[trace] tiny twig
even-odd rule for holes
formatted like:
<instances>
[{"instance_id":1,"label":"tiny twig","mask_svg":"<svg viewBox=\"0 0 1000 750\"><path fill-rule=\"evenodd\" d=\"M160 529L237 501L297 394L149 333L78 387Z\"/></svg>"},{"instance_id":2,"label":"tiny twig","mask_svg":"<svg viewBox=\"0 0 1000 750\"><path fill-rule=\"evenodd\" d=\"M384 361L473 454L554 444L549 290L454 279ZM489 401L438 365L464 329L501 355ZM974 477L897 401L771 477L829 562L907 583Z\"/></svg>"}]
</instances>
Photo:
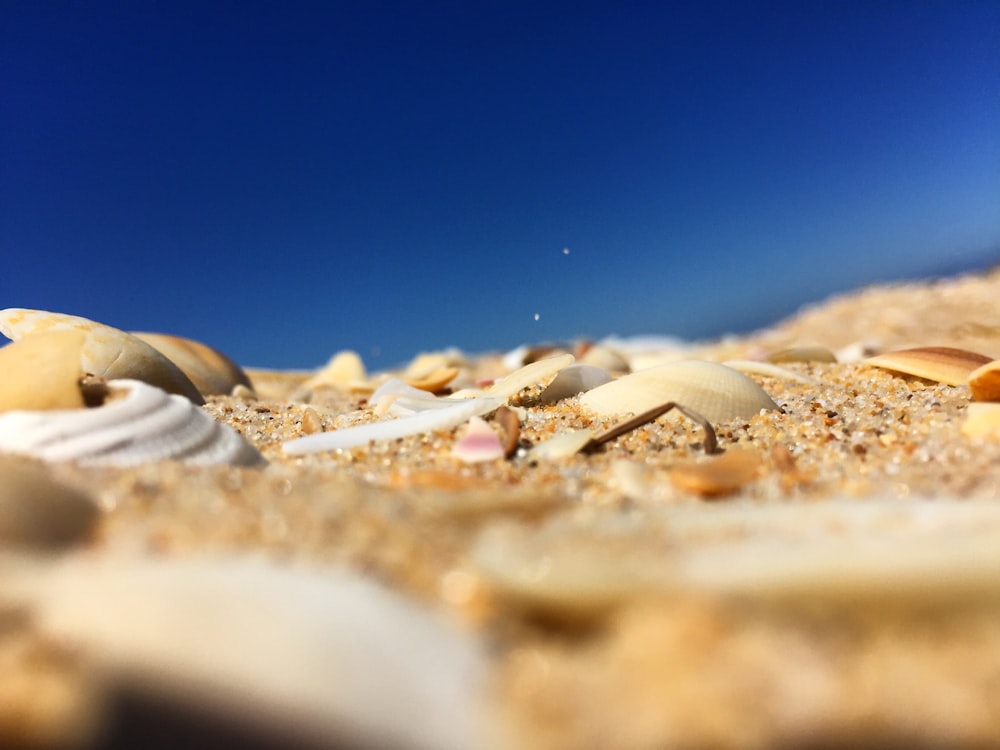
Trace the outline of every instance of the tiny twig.
<instances>
[{"instance_id":1,"label":"tiny twig","mask_svg":"<svg viewBox=\"0 0 1000 750\"><path fill-rule=\"evenodd\" d=\"M705 433L704 447L707 454L711 454L717 452L717 439L714 429L708 420L699 414L678 403L671 401L660 405L639 414L594 436L581 448L581 452L588 452L593 450L607 442L654 420L673 409L677 409L684 415L701 426Z\"/></svg>"}]
</instances>

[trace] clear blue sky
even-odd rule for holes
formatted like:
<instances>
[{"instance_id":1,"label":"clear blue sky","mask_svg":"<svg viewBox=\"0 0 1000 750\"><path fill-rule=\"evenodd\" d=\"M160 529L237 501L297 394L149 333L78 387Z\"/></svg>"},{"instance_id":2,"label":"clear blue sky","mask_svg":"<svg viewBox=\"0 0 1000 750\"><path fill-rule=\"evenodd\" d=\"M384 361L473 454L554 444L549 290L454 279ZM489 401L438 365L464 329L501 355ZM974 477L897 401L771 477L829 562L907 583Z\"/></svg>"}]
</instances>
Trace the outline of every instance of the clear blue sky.
<instances>
[{"instance_id":1,"label":"clear blue sky","mask_svg":"<svg viewBox=\"0 0 1000 750\"><path fill-rule=\"evenodd\" d=\"M580 335L655 333L702 337L761 326L809 301L855 285L1000 260L1000 2L499 2L152 2L7 1L0 5L0 306L35 307L79 314L128 329L169 331L205 340L249 365L309 368L343 347L357 349L373 369L399 363L420 350L456 345L473 352Z\"/></svg>"}]
</instances>

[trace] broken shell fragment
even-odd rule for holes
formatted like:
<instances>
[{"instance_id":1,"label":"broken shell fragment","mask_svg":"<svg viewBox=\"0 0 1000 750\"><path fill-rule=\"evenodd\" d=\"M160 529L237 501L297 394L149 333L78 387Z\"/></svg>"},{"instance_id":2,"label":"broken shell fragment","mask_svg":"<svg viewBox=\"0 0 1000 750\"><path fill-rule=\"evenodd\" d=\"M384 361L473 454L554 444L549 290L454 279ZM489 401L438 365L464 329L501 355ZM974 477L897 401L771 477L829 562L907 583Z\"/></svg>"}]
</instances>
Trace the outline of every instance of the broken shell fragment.
<instances>
[{"instance_id":1,"label":"broken shell fragment","mask_svg":"<svg viewBox=\"0 0 1000 750\"><path fill-rule=\"evenodd\" d=\"M453 447L451 452L453 457L465 463L476 463L496 460L504 458L504 447L496 433L490 425L480 417L474 416L469 420L465 434Z\"/></svg>"},{"instance_id":2,"label":"broken shell fragment","mask_svg":"<svg viewBox=\"0 0 1000 750\"><path fill-rule=\"evenodd\" d=\"M580 451L592 441L594 434L591 429L580 429L561 433L537 444L532 448L529 455L532 460L540 461L561 459L574 455Z\"/></svg>"},{"instance_id":3,"label":"broken shell fragment","mask_svg":"<svg viewBox=\"0 0 1000 750\"><path fill-rule=\"evenodd\" d=\"M188 377L173 362L147 343L121 330L80 317L38 310L10 308L0 311L0 332L15 341L47 331L78 330L86 334L80 353L80 367L83 372L107 379L129 379L140 380L169 392L185 396L195 404L201 405L205 402L202 395Z\"/></svg>"},{"instance_id":4,"label":"broken shell fragment","mask_svg":"<svg viewBox=\"0 0 1000 750\"><path fill-rule=\"evenodd\" d=\"M183 337L165 334L142 332L132 332L131 334L150 345L179 367L204 396L213 395L229 395L239 386L254 391L250 379L240 366L219 350L197 341Z\"/></svg>"},{"instance_id":5,"label":"broken shell fragment","mask_svg":"<svg viewBox=\"0 0 1000 750\"><path fill-rule=\"evenodd\" d=\"M950 385L965 385L971 372L991 361L989 357L970 351L948 347L919 347L884 353L865 360L865 364Z\"/></svg>"},{"instance_id":6,"label":"broken shell fragment","mask_svg":"<svg viewBox=\"0 0 1000 750\"><path fill-rule=\"evenodd\" d=\"M733 448L720 456L709 458L703 461L683 463L670 469L671 482L679 489L709 498L718 497L733 493L757 477L762 464L760 457L757 453L743 449Z\"/></svg>"},{"instance_id":7,"label":"broken shell fragment","mask_svg":"<svg viewBox=\"0 0 1000 750\"><path fill-rule=\"evenodd\" d=\"M339 387L367 389L367 373L361 357L355 352L350 350L343 350L333 355L325 366L317 372L303 384L302 389L310 389L330 385Z\"/></svg>"},{"instance_id":8,"label":"broken shell fragment","mask_svg":"<svg viewBox=\"0 0 1000 750\"><path fill-rule=\"evenodd\" d=\"M559 371L571 365L575 361L572 354L561 354L549 358L537 360L518 369L496 382L486 390L486 395L492 398L508 401L526 388L546 384L554 378Z\"/></svg>"},{"instance_id":9,"label":"broken shell fragment","mask_svg":"<svg viewBox=\"0 0 1000 750\"><path fill-rule=\"evenodd\" d=\"M1000 360L993 360L979 367L970 373L968 377L968 382L973 400L984 402L995 402L1000 401Z\"/></svg>"},{"instance_id":10,"label":"broken shell fragment","mask_svg":"<svg viewBox=\"0 0 1000 750\"><path fill-rule=\"evenodd\" d=\"M50 478L47 472L33 462L20 457L0 456L0 546L11 545L49 549L63 547L85 538L90 534L100 515L96 504L85 494Z\"/></svg>"},{"instance_id":11,"label":"broken shell fragment","mask_svg":"<svg viewBox=\"0 0 1000 750\"><path fill-rule=\"evenodd\" d=\"M796 346L776 351L766 356L766 361L773 363L810 362L837 363L836 354L824 346Z\"/></svg>"},{"instance_id":12,"label":"broken shell fragment","mask_svg":"<svg viewBox=\"0 0 1000 750\"><path fill-rule=\"evenodd\" d=\"M455 379L459 372L459 368L455 367L440 367L424 372L417 376L407 376L406 383L414 388L432 393L436 392L442 389Z\"/></svg>"},{"instance_id":13,"label":"broken shell fragment","mask_svg":"<svg viewBox=\"0 0 1000 750\"><path fill-rule=\"evenodd\" d=\"M611 375L605 370L594 366L574 364L561 369L554 378L543 390L539 396L539 400L544 404L550 404L592 389L612 381Z\"/></svg>"},{"instance_id":14,"label":"broken shell fragment","mask_svg":"<svg viewBox=\"0 0 1000 750\"><path fill-rule=\"evenodd\" d=\"M685 360L665 364L632 373L580 395L580 403L586 409L600 416L614 416L643 412L668 402L674 402L700 414L712 423L722 422L737 418L750 419L762 410L776 409L777 405L758 384L738 371L717 363L697 360Z\"/></svg>"},{"instance_id":15,"label":"broken shell fragment","mask_svg":"<svg viewBox=\"0 0 1000 750\"><path fill-rule=\"evenodd\" d=\"M109 466L130 466L164 460L177 460L196 465L229 464L249 466L265 463L261 455L233 429L219 422L184 398L136 380L114 380L104 384L105 398L103 404L92 408L45 411L10 411L0 415L0 451L31 456L48 461L76 461L82 464Z\"/></svg>"},{"instance_id":16,"label":"broken shell fragment","mask_svg":"<svg viewBox=\"0 0 1000 750\"><path fill-rule=\"evenodd\" d=\"M80 359L85 336L82 331L50 331L32 336L0 348L0 412L16 409L37 410L82 408L85 403L78 383L82 373Z\"/></svg>"},{"instance_id":17,"label":"broken shell fragment","mask_svg":"<svg viewBox=\"0 0 1000 750\"><path fill-rule=\"evenodd\" d=\"M519 444L520 434L520 418L515 410L502 405L494 414L494 420L501 428L504 457L509 458L516 452Z\"/></svg>"}]
</instances>

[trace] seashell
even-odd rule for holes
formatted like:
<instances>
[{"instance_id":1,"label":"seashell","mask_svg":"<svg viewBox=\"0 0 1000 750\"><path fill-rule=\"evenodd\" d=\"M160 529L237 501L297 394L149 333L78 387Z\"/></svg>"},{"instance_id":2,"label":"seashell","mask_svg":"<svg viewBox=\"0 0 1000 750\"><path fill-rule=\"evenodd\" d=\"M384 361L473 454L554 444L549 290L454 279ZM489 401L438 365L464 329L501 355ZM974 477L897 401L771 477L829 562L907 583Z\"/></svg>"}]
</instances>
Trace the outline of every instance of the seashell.
<instances>
[{"instance_id":1,"label":"seashell","mask_svg":"<svg viewBox=\"0 0 1000 750\"><path fill-rule=\"evenodd\" d=\"M967 416L961 427L962 434L968 437L1000 437L1000 403L994 402L969 402L967 410Z\"/></svg>"},{"instance_id":2,"label":"seashell","mask_svg":"<svg viewBox=\"0 0 1000 750\"><path fill-rule=\"evenodd\" d=\"M629 364L623 356L611 348L597 344L591 347L578 359L580 364L594 366L610 372L629 372Z\"/></svg>"},{"instance_id":3,"label":"seashell","mask_svg":"<svg viewBox=\"0 0 1000 750\"><path fill-rule=\"evenodd\" d=\"M504 406L500 406L495 413L494 417L495 421L501 428L503 449L505 458L509 458L516 453L519 443L521 419L516 410Z\"/></svg>"},{"instance_id":4,"label":"seashell","mask_svg":"<svg viewBox=\"0 0 1000 750\"><path fill-rule=\"evenodd\" d=\"M237 387L241 386L253 393L253 387L249 378L240 366L220 351L200 342L178 336L164 334L143 332L131 332L131 334L150 345L179 367L204 396L213 395L231 395Z\"/></svg>"},{"instance_id":5,"label":"seashell","mask_svg":"<svg viewBox=\"0 0 1000 750\"><path fill-rule=\"evenodd\" d=\"M531 449L529 456L531 460L542 461L562 459L576 454L591 442L595 433L589 429L581 429L560 433L537 444Z\"/></svg>"},{"instance_id":6,"label":"seashell","mask_svg":"<svg viewBox=\"0 0 1000 750\"><path fill-rule=\"evenodd\" d=\"M601 416L612 416L644 412L666 402L675 402L715 423L737 418L749 419L763 410L777 409L776 405L763 389L749 378L733 369L717 363L695 360L683 360L632 373L580 395L580 403L583 408Z\"/></svg>"},{"instance_id":7,"label":"seashell","mask_svg":"<svg viewBox=\"0 0 1000 750\"><path fill-rule=\"evenodd\" d=\"M714 498L733 493L757 477L762 464L760 456L755 452L736 448L732 448L722 455L697 462L687 462L673 467L670 472L671 481L679 489L709 498Z\"/></svg>"},{"instance_id":8,"label":"seashell","mask_svg":"<svg viewBox=\"0 0 1000 750\"><path fill-rule=\"evenodd\" d=\"M455 367L440 367L423 373L418 376L407 376L406 379L407 384L415 388L432 393L440 390L454 380L459 373L459 368Z\"/></svg>"},{"instance_id":9,"label":"seashell","mask_svg":"<svg viewBox=\"0 0 1000 750\"><path fill-rule=\"evenodd\" d=\"M28 455L48 461L74 461L89 465L130 466L163 460L177 460L196 465L205 465L225 463L248 466L264 463L262 456L233 429L218 422L184 398L136 380L114 380L106 383L106 399L102 405L84 409L44 411L10 411L0 415L0 451Z\"/></svg>"},{"instance_id":10,"label":"seashell","mask_svg":"<svg viewBox=\"0 0 1000 750\"><path fill-rule=\"evenodd\" d=\"M0 412L13 409L36 410L82 408L85 404L79 383L82 373L80 359L85 337L83 332L66 330L36 334L0 348Z\"/></svg>"},{"instance_id":11,"label":"seashell","mask_svg":"<svg viewBox=\"0 0 1000 750\"><path fill-rule=\"evenodd\" d=\"M838 362L836 354L826 347L818 346L797 346L784 349L768 354L765 359L769 362L774 363L807 362L815 362L834 363Z\"/></svg>"},{"instance_id":12,"label":"seashell","mask_svg":"<svg viewBox=\"0 0 1000 750\"><path fill-rule=\"evenodd\" d=\"M466 433L453 447L451 453L453 457L466 463L476 463L496 460L504 458L504 447L496 433L491 426L480 417L472 416L468 423Z\"/></svg>"},{"instance_id":13,"label":"seashell","mask_svg":"<svg viewBox=\"0 0 1000 750\"><path fill-rule=\"evenodd\" d=\"M551 357L535 361L509 374L496 382L485 391L487 396L507 402L523 390L546 382L554 377L559 371L572 364L575 360L572 354L561 354Z\"/></svg>"},{"instance_id":14,"label":"seashell","mask_svg":"<svg viewBox=\"0 0 1000 750\"><path fill-rule=\"evenodd\" d=\"M728 360L723 364L745 374L754 374L811 385L821 385L822 381L816 378L781 367L769 362L746 360Z\"/></svg>"},{"instance_id":15,"label":"seashell","mask_svg":"<svg viewBox=\"0 0 1000 750\"><path fill-rule=\"evenodd\" d=\"M99 517L98 507L86 494L51 479L46 471L26 459L0 455L0 546L12 545L41 548L59 548L84 539L91 533Z\"/></svg>"},{"instance_id":16,"label":"seashell","mask_svg":"<svg viewBox=\"0 0 1000 750\"><path fill-rule=\"evenodd\" d=\"M121 330L77 316L27 309L10 308L0 311L0 332L15 341L46 331L77 330L85 333L79 364L83 372L107 379L129 379L140 380L169 392L184 396L199 406L204 403L203 397L187 376L170 360L147 343Z\"/></svg>"},{"instance_id":17,"label":"seashell","mask_svg":"<svg viewBox=\"0 0 1000 750\"><path fill-rule=\"evenodd\" d=\"M539 396L539 401L544 404L550 404L573 396L609 382L613 379L607 371L597 367L586 365L572 364L561 369L550 383L544 388Z\"/></svg>"},{"instance_id":18,"label":"seashell","mask_svg":"<svg viewBox=\"0 0 1000 750\"><path fill-rule=\"evenodd\" d=\"M323 431L322 422L317 412L312 407L306 407L302 413L301 429L302 433L309 435L318 433Z\"/></svg>"},{"instance_id":19,"label":"seashell","mask_svg":"<svg viewBox=\"0 0 1000 750\"><path fill-rule=\"evenodd\" d=\"M968 377L968 382L973 400L985 402L993 402L1000 401L1000 360L994 360L979 367L970 373Z\"/></svg>"},{"instance_id":20,"label":"seashell","mask_svg":"<svg viewBox=\"0 0 1000 750\"><path fill-rule=\"evenodd\" d=\"M989 357L970 351L948 347L919 347L884 353L866 360L865 364L950 385L966 385L969 376L974 370L991 361Z\"/></svg>"},{"instance_id":21,"label":"seashell","mask_svg":"<svg viewBox=\"0 0 1000 750\"><path fill-rule=\"evenodd\" d=\"M304 383L301 389L313 389L327 385L349 388L358 388L362 390L367 390L367 373L361 357L355 352L350 350L344 350L333 355L326 365Z\"/></svg>"},{"instance_id":22,"label":"seashell","mask_svg":"<svg viewBox=\"0 0 1000 750\"><path fill-rule=\"evenodd\" d=\"M497 409L502 404L497 399L481 397L461 400L437 399L443 403L441 408L427 409L404 417L326 432L285 442L282 447L287 454L296 455L350 448L365 445L373 441L393 439L457 427L474 416L481 416Z\"/></svg>"}]
</instances>

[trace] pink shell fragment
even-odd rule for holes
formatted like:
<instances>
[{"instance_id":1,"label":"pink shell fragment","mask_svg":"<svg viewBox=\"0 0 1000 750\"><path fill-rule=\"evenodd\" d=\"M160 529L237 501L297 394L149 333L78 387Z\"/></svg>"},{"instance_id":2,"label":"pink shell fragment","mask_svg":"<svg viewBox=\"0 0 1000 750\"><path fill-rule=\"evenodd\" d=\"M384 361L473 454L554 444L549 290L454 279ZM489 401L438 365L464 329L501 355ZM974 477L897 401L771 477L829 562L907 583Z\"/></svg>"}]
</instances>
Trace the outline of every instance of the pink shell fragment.
<instances>
[{"instance_id":1,"label":"pink shell fragment","mask_svg":"<svg viewBox=\"0 0 1000 750\"><path fill-rule=\"evenodd\" d=\"M474 415L469 421L465 435L452 447L452 456L466 463L473 463L489 461L505 457L504 448L498 435L487 422L480 417Z\"/></svg>"}]
</instances>

